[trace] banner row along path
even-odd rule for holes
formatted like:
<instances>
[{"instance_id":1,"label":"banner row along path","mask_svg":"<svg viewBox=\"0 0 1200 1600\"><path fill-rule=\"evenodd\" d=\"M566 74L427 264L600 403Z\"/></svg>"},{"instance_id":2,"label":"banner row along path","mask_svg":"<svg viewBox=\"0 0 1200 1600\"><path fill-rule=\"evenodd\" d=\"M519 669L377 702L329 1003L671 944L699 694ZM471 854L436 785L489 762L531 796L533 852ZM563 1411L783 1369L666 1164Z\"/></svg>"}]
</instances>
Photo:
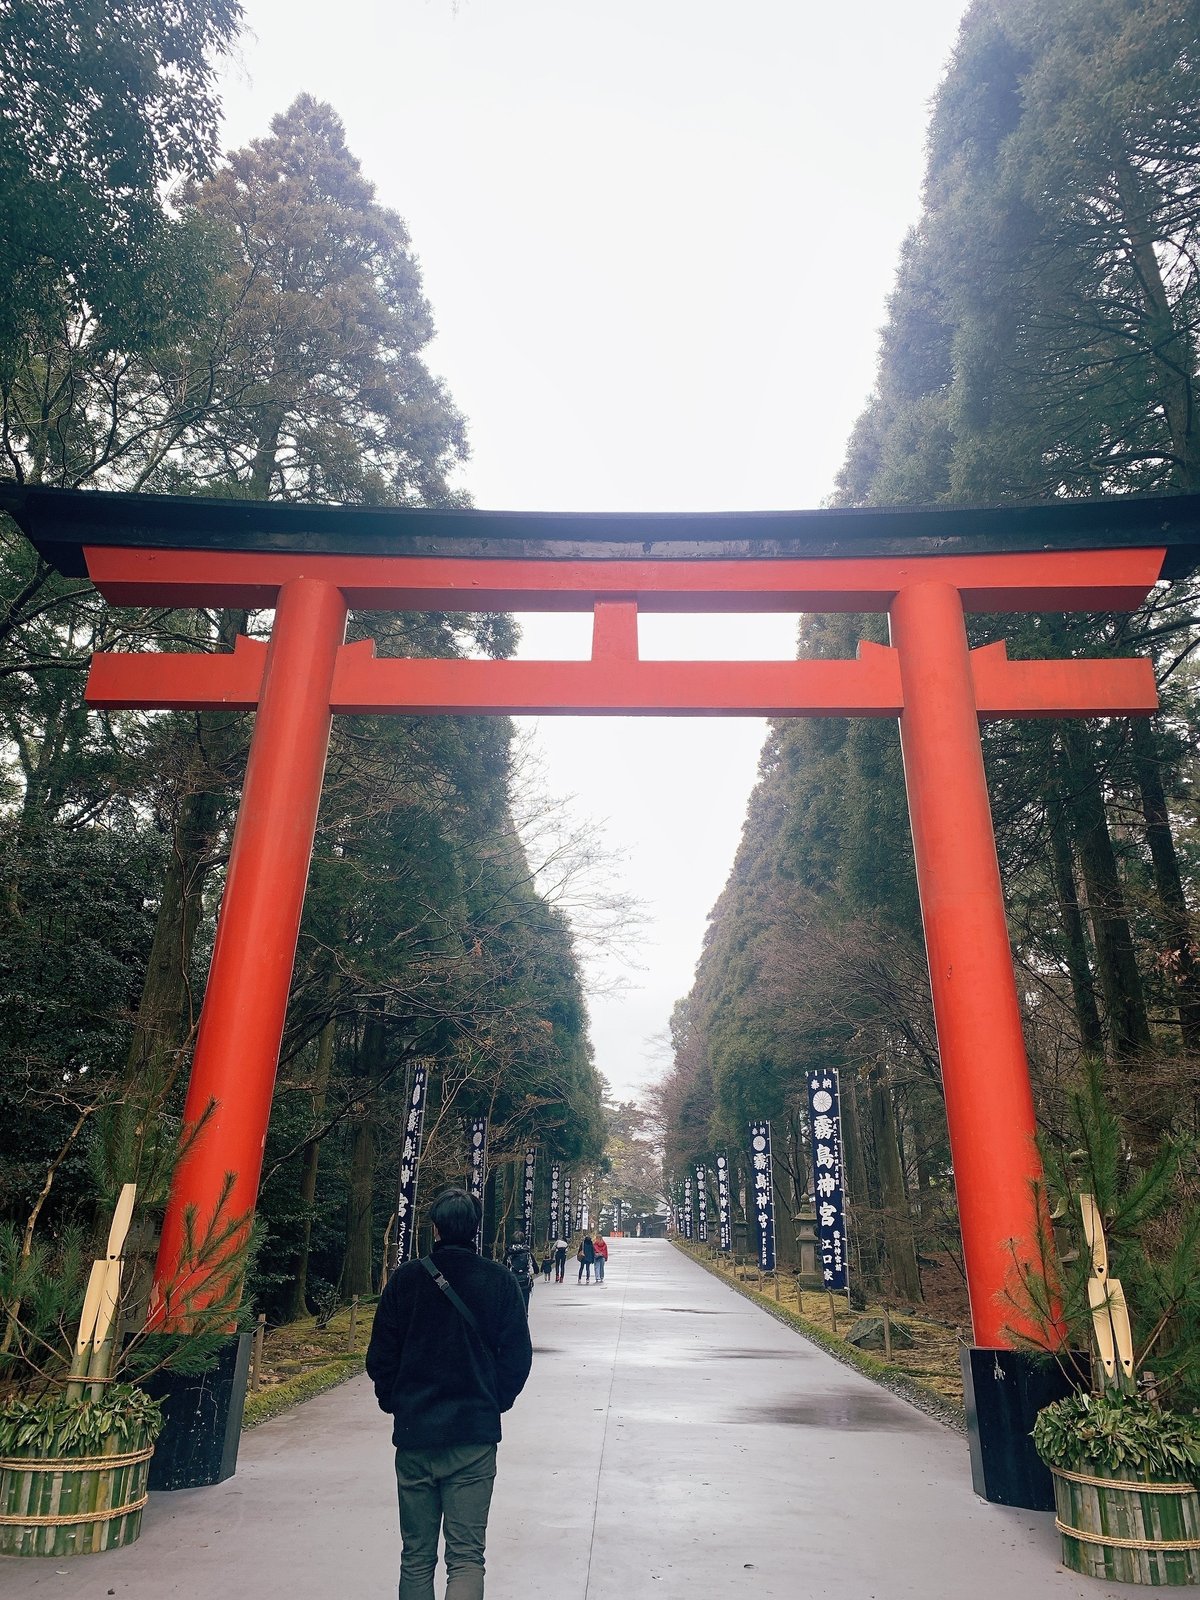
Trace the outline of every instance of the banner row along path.
<instances>
[{"instance_id":1,"label":"banner row along path","mask_svg":"<svg viewBox=\"0 0 1200 1600\"><path fill-rule=\"evenodd\" d=\"M1062 1570L1051 1516L990 1506L972 1494L966 1439L829 1357L662 1241L613 1240L606 1284L577 1286L573 1261L565 1284L537 1284L530 1309L536 1360L530 1382L506 1422L488 1541L487 1600L906 1600L1113 1600L1128 1592ZM152 1495L140 1541L130 1549L71 1559L0 1560L0 1595L6 1600L63 1596L136 1600L243 1595L259 1600L379 1600L395 1595L399 1543L388 1423L360 1377L245 1435L236 1477L214 1488Z\"/></svg>"}]
</instances>

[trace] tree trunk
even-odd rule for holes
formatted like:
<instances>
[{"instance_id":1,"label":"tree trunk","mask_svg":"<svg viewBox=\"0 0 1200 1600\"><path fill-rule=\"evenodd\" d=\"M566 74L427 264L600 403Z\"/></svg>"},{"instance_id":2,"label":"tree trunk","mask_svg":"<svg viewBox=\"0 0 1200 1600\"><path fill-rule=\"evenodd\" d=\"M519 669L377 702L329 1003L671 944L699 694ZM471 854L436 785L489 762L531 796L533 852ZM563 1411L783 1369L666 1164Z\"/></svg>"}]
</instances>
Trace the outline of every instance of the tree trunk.
<instances>
[{"instance_id":1,"label":"tree trunk","mask_svg":"<svg viewBox=\"0 0 1200 1600\"><path fill-rule=\"evenodd\" d=\"M780 1270L789 1270L798 1264L798 1247L795 1235L795 1224L792 1174L782 1162L773 1161L776 1262Z\"/></svg>"},{"instance_id":2,"label":"tree trunk","mask_svg":"<svg viewBox=\"0 0 1200 1600\"><path fill-rule=\"evenodd\" d=\"M842 1076L840 1098L843 1147L846 1166L846 1186L845 1195L850 1251L854 1259L860 1285L877 1286L879 1278L879 1262L878 1245L874 1228L867 1223L872 1211L867 1168L864 1155L857 1086L853 1076L848 1073Z\"/></svg>"},{"instance_id":3,"label":"tree trunk","mask_svg":"<svg viewBox=\"0 0 1200 1600\"><path fill-rule=\"evenodd\" d=\"M1072 826L1085 886L1111 1047L1116 1060L1133 1060L1150 1047L1149 1022L1117 865L1107 824L1099 777L1087 733L1073 722L1060 724L1060 738L1064 755Z\"/></svg>"},{"instance_id":4,"label":"tree trunk","mask_svg":"<svg viewBox=\"0 0 1200 1600\"><path fill-rule=\"evenodd\" d=\"M385 1035L382 1023L374 1018L364 1027L359 1066L359 1076L363 1086L362 1108L353 1127L347 1222L347 1237L340 1284L343 1297L349 1300L355 1293L367 1297L373 1292L374 1217L377 1117L374 1089L382 1070Z\"/></svg>"},{"instance_id":5,"label":"tree trunk","mask_svg":"<svg viewBox=\"0 0 1200 1600\"><path fill-rule=\"evenodd\" d=\"M128 1073L131 1086L143 1083L162 1085L170 1077L172 1061L191 1033L196 1009L190 987L191 958L202 907L202 898L227 801L226 783L213 756L229 747L231 723L225 714L201 713L196 722L188 788L181 801L173 833L172 855L166 871L151 950L128 1057ZM248 613L243 610L222 611L217 631L220 651L231 652L236 639L247 625Z\"/></svg>"},{"instance_id":6,"label":"tree trunk","mask_svg":"<svg viewBox=\"0 0 1200 1600\"><path fill-rule=\"evenodd\" d=\"M1184 1048L1190 1052L1200 1052L1200 967L1193 942L1190 917L1171 828L1158 751L1148 720L1135 717L1132 726L1132 754L1139 787L1156 889L1161 906L1164 937L1164 966L1174 990Z\"/></svg>"},{"instance_id":7,"label":"tree trunk","mask_svg":"<svg viewBox=\"0 0 1200 1600\"><path fill-rule=\"evenodd\" d=\"M301 1214L299 1226L299 1247L296 1267L284 1320L293 1321L307 1314L307 1281L321 1144L319 1139L313 1138L303 1148L300 1190ZM312 1095L312 1117L314 1128L323 1120L334 1052L335 1026L331 1019L323 1027L319 1036Z\"/></svg>"},{"instance_id":8,"label":"tree trunk","mask_svg":"<svg viewBox=\"0 0 1200 1600\"><path fill-rule=\"evenodd\" d=\"M375 1181L375 1119L368 1110L358 1121L353 1134L347 1228L347 1240L340 1285L343 1298L347 1300L354 1295L369 1296L373 1290L373 1225Z\"/></svg>"},{"instance_id":9,"label":"tree trunk","mask_svg":"<svg viewBox=\"0 0 1200 1600\"><path fill-rule=\"evenodd\" d=\"M1190 492L1200 487L1200 424L1193 389L1196 356L1185 325L1181 327L1172 309L1155 246L1158 241L1149 223L1139 175L1123 152L1113 163L1128 249L1142 301L1146 325L1145 345L1157 380L1157 388L1170 434L1173 457L1173 475L1179 489Z\"/></svg>"},{"instance_id":10,"label":"tree trunk","mask_svg":"<svg viewBox=\"0 0 1200 1600\"><path fill-rule=\"evenodd\" d=\"M1065 946L1065 957L1082 1049L1085 1054L1098 1057L1103 1056L1103 1031L1097 1003L1078 896L1070 838L1065 817L1060 786L1052 785L1047 798L1052 876L1061 915Z\"/></svg>"},{"instance_id":11,"label":"tree trunk","mask_svg":"<svg viewBox=\"0 0 1200 1600\"><path fill-rule=\"evenodd\" d=\"M220 825L224 799L212 787L192 788L183 798L172 837L172 849L164 877L152 944L127 1061L127 1072L130 1085L164 1085L170 1075L172 1059L185 1043L193 1026L195 1008L190 986L191 957L202 908L202 893L210 868L210 857Z\"/></svg>"},{"instance_id":12,"label":"tree trunk","mask_svg":"<svg viewBox=\"0 0 1200 1600\"><path fill-rule=\"evenodd\" d=\"M893 1292L903 1302L921 1302L923 1295L912 1227L911 1209L900 1156L891 1090L883 1074L879 1074L870 1086L869 1105L879 1181L884 1253Z\"/></svg>"},{"instance_id":13,"label":"tree trunk","mask_svg":"<svg viewBox=\"0 0 1200 1600\"><path fill-rule=\"evenodd\" d=\"M270 498L271 481L275 469L281 433L285 417L284 407L277 405L268 405L261 408L256 448L248 486L249 498L266 501Z\"/></svg>"}]
</instances>

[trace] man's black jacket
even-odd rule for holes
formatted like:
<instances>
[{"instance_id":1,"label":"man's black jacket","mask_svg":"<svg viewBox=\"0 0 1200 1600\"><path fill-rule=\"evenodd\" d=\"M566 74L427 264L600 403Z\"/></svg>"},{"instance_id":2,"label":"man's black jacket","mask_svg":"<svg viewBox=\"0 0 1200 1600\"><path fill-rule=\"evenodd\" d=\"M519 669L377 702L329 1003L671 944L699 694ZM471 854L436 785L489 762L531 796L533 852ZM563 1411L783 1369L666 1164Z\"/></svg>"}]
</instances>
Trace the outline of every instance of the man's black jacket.
<instances>
[{"instance_id":1,"label":"man's black jacket","mask_svg":"<svg viewBox=\"0 0 1200 1600\"><path fill-rule=\"evenodd\" d=\"M511 1407L529 1375L532 1351L525 1306L515 1276L500 1264L480 1259L473 1248L436 1244L431 1255L436 1265L474 1315L482 1335L478 1337L419 1261L407 1262L390 1277L376 1312L366 1363L381 1408L394 1416L393 1442L398 1449L435 1449L462 1444L489 1444L501 1439L500 1414Z\"/></svg>"}]
</instances>

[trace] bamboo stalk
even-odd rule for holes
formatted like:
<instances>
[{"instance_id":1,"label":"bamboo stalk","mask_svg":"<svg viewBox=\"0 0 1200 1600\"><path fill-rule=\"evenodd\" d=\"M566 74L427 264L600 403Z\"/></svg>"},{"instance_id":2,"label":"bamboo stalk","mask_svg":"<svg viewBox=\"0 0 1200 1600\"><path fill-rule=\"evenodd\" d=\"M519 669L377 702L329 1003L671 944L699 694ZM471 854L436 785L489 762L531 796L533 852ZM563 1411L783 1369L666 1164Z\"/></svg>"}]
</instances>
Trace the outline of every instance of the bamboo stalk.
<instances>
[{"instance_id":1,"label":"bamboo stalk","mask_svg":"<svg viewBox=\"0 0 1200 1600\"><path fill-rule=\"evenodd\" d=\"M257 1318L253 1344L252 1358L252 1368L250 1388L252 1393L258 1392L260 1385L266 1322L266 1313L260 1313Z\"/></svg>"},{"instance_id":2,"label":"bamboo stalk","mask_svg":"<svg viewBox=\"0 0 1200 1600\"><path fill-rule=\"evenodd\" d=\"M1179 1485L1177 1493L1139 1488L1139 1480L1128 1478L1126 1488L1078 1481L1053 1473L1064 1566L1085 1575L1114 1581L1178 1587L1200 1582L1200 1548L1174 1550L1146 1548L1162 1541L1186 1541L1200 1546L1200 1500L1191 1486Z\"/></svg>"}]
</instances>

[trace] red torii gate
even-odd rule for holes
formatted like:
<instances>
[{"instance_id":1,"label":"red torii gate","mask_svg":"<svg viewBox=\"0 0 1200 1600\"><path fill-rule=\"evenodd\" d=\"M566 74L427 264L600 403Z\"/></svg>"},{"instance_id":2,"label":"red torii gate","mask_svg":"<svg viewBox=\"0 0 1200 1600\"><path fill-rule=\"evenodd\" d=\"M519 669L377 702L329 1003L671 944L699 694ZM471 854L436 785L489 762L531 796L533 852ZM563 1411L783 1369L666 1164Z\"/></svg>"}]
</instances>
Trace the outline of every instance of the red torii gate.
<instances>
[{"instance_id":1,"label":"red torii gate","mask_svg":"<svg viewBox=\"0 0 1200 1600\"><path fill-rule=\"evenodd\" d=\"M96 655L86 694L94 708L245 709L257 714L184 1112L186 1126L216 1107L177 1173L160 1243L153 1313L169 1319L168 1292L178 1279L186 1209L210 1218L232 1172L226 1215L253 1215L332 716L351 713L898 716L976 1345L1002 1351L1021 1327L1004 1293L1016 1262L1036 1259L1034 1114L978 729L981 718L1151 714L1158 703L1148 660L1009 660L1003 642L969 650L964 614L1133 610L1165 571L1180 574L1196 561L1197 497L1088 502L1013 509L591 516L301 507L9 488L0 499L60 570L87 574L111 604L275 608L270 644L240 638L231 654ZM637 655L638 612L887 612L891 645L862 644L854 661L648 662ZM377 659L371 643L344 643L348 611L592 611L593 656L586 662Z\"/></svg>"}]
</instances>

